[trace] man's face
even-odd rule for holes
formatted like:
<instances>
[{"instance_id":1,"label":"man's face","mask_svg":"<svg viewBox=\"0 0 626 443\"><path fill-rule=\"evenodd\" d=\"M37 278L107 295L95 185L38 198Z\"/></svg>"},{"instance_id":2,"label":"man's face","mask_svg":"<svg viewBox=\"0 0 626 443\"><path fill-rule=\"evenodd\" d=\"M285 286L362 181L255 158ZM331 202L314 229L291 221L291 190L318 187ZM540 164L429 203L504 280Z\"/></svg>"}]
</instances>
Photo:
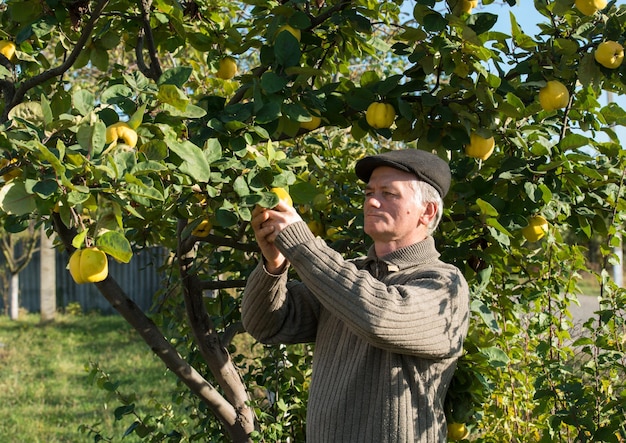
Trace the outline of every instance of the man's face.
<instances>
[{"instance_id":1,"label":"man's face","mask_svg":"<svg viewBox=\"0 0 626 443\"><path fill-rule=\"evenodd\" d=\"M418 205L415 195L415 188L410 183L418 181L414 175L391 167L381 166L374 170L366 187L364 207L364 231L376 242L395 244L396 248L407 246L423 239L424 234L418 227L420 218L424 212L424 206Z\"/></svg>"}]
</instances>

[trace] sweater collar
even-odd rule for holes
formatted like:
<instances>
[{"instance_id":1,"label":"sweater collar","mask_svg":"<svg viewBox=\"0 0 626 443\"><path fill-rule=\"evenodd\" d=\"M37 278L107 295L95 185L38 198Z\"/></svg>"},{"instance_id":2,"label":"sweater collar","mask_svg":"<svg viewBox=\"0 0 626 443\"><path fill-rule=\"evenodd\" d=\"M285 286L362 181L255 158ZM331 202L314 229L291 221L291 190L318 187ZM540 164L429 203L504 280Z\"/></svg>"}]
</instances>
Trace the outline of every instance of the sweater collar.
<instances>
[{"instance_id":1,"label":"sweater collar","mask_svg":"<svg viewBox=\"0 0 626 443\"><path fill-rule=\"evenodd\" d=\"M380 257L376 257L375 249L373 245L369 249L365 262L376 261L381 261L387 264L389 270L396 269L401 270L411 266L428 262L438 259L440 255L435 246L435 242L433 236L429 236L425 239L412 245L402 248Z\"/></svg>"}]
</instances>

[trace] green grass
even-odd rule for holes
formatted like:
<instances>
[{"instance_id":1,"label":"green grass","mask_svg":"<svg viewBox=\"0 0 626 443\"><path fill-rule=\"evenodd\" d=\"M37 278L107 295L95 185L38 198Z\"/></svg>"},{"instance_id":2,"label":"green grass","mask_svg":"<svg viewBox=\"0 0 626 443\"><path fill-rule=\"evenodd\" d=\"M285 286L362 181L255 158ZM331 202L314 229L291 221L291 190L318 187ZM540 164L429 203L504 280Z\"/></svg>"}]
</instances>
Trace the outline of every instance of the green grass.
<instances>
[{"instance_id":1,"label":"green grass","mask_svg":"<svg viewBox=\"0 0 626 443\"><path fill-rule=\"evenodd\" d=\"M582 277L578 284L580 290L583 295L596 296L600 296L600 285L597 280L595 276L590 273L582 273Z\"/></svg>"},{"instance_id":2,"label":"green grass","mask_svg":"<svg viewBox=\"0 0 626 443\"><path fill-rule=\"evenodd\" d=\"M137 399L135 403L140 411L143 405L149 410L154 400L169 404L176 389L176 379L152 353L134 330L119 316L82 315L78 316L59 315L53 323L40 324L38 315L30 314L14 322L5 317L0 317L0 418L0 442L5 443L44 443L94 441L93 437L79 431L79 425L96 426L103 436L112 437L112 441L122 441L121 436L134 420L128 416L116 422L113 411L121 404L89 380L89 366L91 362L97 363L102 370L110 375L112 380L119 383L119 390L126 394L136 393ZM123 442L140 441L135 436L124 437Z\"/></svg>"}]
</instances>

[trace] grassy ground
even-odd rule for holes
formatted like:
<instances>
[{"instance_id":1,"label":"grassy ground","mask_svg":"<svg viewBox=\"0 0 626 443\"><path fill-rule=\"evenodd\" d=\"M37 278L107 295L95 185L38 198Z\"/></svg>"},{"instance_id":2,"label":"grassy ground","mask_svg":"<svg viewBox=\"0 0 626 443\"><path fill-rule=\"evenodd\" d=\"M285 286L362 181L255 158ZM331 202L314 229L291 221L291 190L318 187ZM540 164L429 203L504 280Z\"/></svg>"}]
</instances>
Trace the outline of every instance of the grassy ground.
<instances>
[{"instance_id":1,"label":"grassy ground","mask_svg":"<svg viewBox=\"0 0 626 443\"><path fill-rule=\"evenodd\" d=\"M17 321L12 321L5 317L0 317L0 415L0 439L1 443L42 442L50 443L94 441L93 437L79 431L79 426L100 424L98 428L104 436L115 437L112 441L121 441L122 434L132 422L130 416L116 422L112 411L121 404L115 399L107 398L107 393L90 382L88 368L90 362L95 362L117 382L124 393L137 393L137 407L150 404L151 398L171 404L171 396L175 389L175 377L167 372L162 362L151 353L147 346L121 317L92 315L72 316L58 316L55 322L43 325L39 323L39 315L29 314ZM123 438L124 442L138 441L131 437Z\"/></svg>"}]
</instances>

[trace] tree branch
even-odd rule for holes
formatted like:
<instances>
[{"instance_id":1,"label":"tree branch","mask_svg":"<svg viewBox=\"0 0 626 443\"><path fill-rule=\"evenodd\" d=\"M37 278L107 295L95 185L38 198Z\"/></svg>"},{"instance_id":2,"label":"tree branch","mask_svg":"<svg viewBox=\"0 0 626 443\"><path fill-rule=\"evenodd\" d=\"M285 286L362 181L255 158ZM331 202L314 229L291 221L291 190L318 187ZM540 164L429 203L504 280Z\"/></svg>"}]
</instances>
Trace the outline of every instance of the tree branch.
<instances>
[{"instance_id":1,"label":"tree branch","mask_svg":"<svg viewBox=\"0 0 626 443\"><path fill-rule=\"evenodd\" d=\"M98 290L107 300L139 334L152 350L179 379L212 410L217 418L221 420L235 442L248 440L231 431L240 421L239 415L235 410L213 386L187 362L165 338L159 329L126 294L110 274L104 281L95 284ZM52 214L53 227L70 255L75 249L71 243L75 234L74 230L65 226L58 214Z\"/></svg>"},{"instance_id":2,"label":"tree branch","mask_svg":"<svg viewBox=\"0 0 626 443\"><path fill-rule=\"evenodd\" d=\"M243 288L246 284L246 280L227 280L225 281L205 281L200 283L202 290L214 290L234 288Z\"/></svg>"},{"instance_id":3,"label":"tree branch","mask_svg":"<svg viewBox=\"0 0 626 443\"><path fill-rule=\"evenodd\" d=\"M224 246L245 252L256 253L260 251L257 245L253 243L241 243L234 239L233 239L210 234L204 237L199 237L191 236L185 239L181 239L180 249L185 254L191 250L196 242L204 242L209 243L215 246Z\"/></svg>"},{"instance_id":4,"label":"tree branch","mask_svg":"<svg viewBox=\"0 0 626 443\"><path fill-rule=\"evenodd\" d=\"M235 336L241 333L245 332L242 322L237 322L232 324L225 328L225 330L221 336L220 341L222 345L226 347L230 345Z\"/></svg>"},{"instance_id":5,"label":"tree branch","mask_svg":"<svg viewBox=\"0 0 626 443\"><path fill-rule=\"evenodd\" d=\"M137 44L135 47L135 54L137 62L138 67L141 73L145 75L148 78L153 78L153 74L151 69L147 66L143 58L144 36L145 32L143 28L139 30L137 40Z\"/></svg>"},{"instance_id":6,"label":"tree branch","mask_svg":"<svg viewBox=\"0 0 626 443\"><path fill-rule=\"evenodd\" d=\"M66 71L70 69L77 59L80 53L91 35L97 21L109 0L99 0L97 5L88 22L84 28L72 51L62 64L58 66L26 80L16 89L12 99L9 103L8 100L1 118L0 116L0 122L4 122L7 120L9 111L18 104L22 102L27 92L31 89L55 77L63 75Z\"/></svg>"},{"instance_id":7,"label":"tree branch","mask_svg":"<svg viewBox=\"0 0 626 443\"><path fill-rule=\"evenodd\" d=\"M162 71L157 54L151 27L150 26L150 12L152 1L150 0L140 0L142 28L139 34L138 39L138 43L136 47L136 55L139 67L146 76L152 79L156 82L162 75ZM144 38L147 42L148 46L148 52L151 62L149 67L147 67L143 59L142 51Z\"/></svg>"},{"instance_id":8,"label":"tree branch","mask_svg":"<svg viewBox=\"0 0 626 443\"><path fill-rule=\"evenodd\" d=\"M4 98L5 103L10 103L13 101L15 94L15 86L13 82L8 80L0 80L0 90Z\"/></svg>"},{"instance_id":9,"label":"tree branch","mask_svg":"<svg viewBox=\"0 0 626 443\"><path fill-rule=\"evenodd\" d=\"M177 254L183 288L183 293L188 320L197 345L200 352L211 371L217 382L223 390L226 397L234 407L237 414L237 423L229 428L229 432L234 435L234 441L247 441L249 433L253 431L255 422L254 413L248 404L249 399L246 388L228 353L222 344L213 323L206 310L202 293L203 286L197 275L190 272L193 267L196 250L188 247L188 239L182 240L182 233L187 224L186 220L178 219L177 234L179 247Z\"/></svg>"}]
</instances>

